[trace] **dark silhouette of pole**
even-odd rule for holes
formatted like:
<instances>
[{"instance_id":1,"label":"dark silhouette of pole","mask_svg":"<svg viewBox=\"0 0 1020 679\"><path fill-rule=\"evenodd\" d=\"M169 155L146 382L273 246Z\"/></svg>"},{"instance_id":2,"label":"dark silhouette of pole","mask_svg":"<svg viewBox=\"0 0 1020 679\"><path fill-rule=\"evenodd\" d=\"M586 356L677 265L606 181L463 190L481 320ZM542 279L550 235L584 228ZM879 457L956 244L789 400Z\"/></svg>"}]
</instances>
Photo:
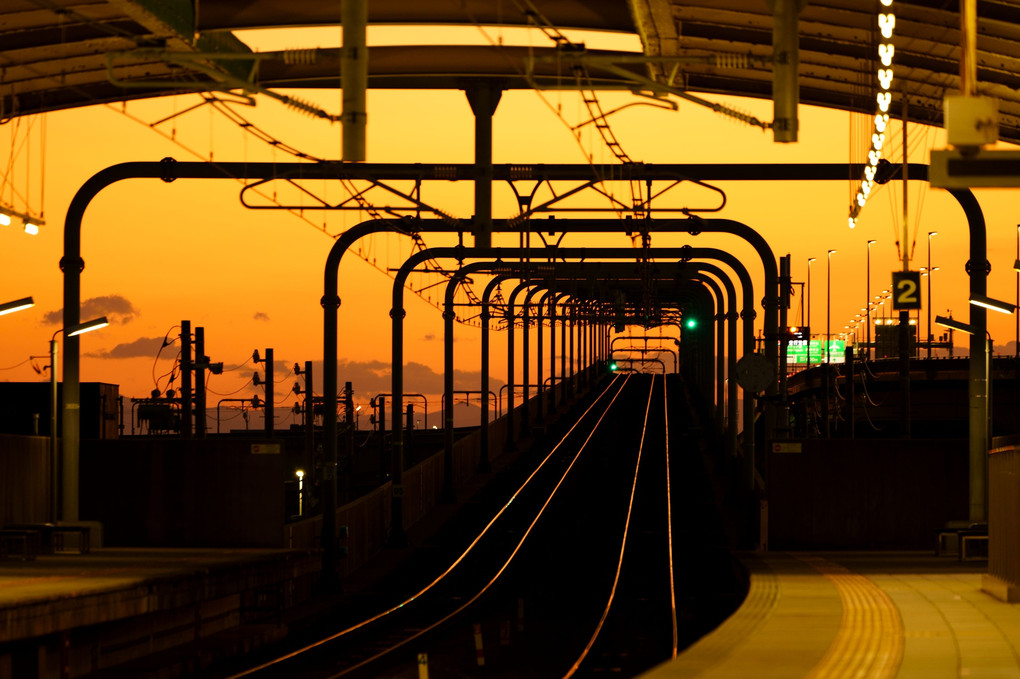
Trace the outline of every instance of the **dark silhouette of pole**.
<instances>
[{"instance_id":1,"label":"dark silhouette of pole","mask_svg":"<svg viewBox=\"0 0 1020 679\"><path fill-rule=\"evenodd\" d=\"M871 327L872 323L870 317L872 302L870 294L870 252L871 246L878 241L875 240L867 240L867 250L866 289L867 301L865 309L866 317L866 359L871 360L871 344L872 340L871 333Z\"/></svg>"},{"instance_id":2,"label":"dark silhouette of pole","mask_svg":"<svg viewBox=\"0 0 1020 679\"><path fill-rule=\"evenodd\" d=\"M205 371L208 366L208 358L205 354L204 327L195 327L194 357L195 381L194 387L195 417L195 437L203 440L206 436L206 392L205 383L206 375Z\"/></svg>"},{"instance_id":3,"label":"dark silhouette of pole","mask_svg":"<svg viewBox=\"0 0 1020 679\"><path fill-rule=\"evenodd\" d=\"M927 337L928 343L927 358L931 358L932 354L932 344L933 340L931 311L932 307L931 291L933 275L931 261L931 240L933 236L937 235L937 232L928 232L927 274L928 279L927 284L927 295L928 299L927 310Z\"/></svg>"},{"instance_id":4,"label":"dark silhouette of pole","mask_svg":"<svg viewBox=\"0 0 1020 679\"><path fill-rule=\"evenodd\" d=\"M275 434L275 388L274 351L272 348L267 348L265 358L265 372L266 376L265 385L266 396L264 409L265 425L265 433L268 438L272 439Z\"/></svg>"},{"instance_id":5,"label":"dark silhouette of pole","mask_svg":"<svg viewBox=\"0 0 1020 679\"><path fill-rule=\"evenodd\" d=\"M830 364L831 322L831 255L836 253L836 250L829 250L827 254L827 275L826 330L825 353L825 362Z\"/></svg>"},{"instance_id":6,"label":"dark silhouette of pole","mask_svg":"<svg viewBox=\"0 0 1020 679\"><path fill-rule=\"evenodd\" d=\"M314 452L314 397L312 367L312 361L305 361L304 371L305 385L304 383L305 397L305 451L303 466L306 474L310 474L313 468Z\"/></svg>"},{"instance_id":7,"label":"dark silhouette of pole","mask_svg":"<svg viewBox=\"0 0 1020 679\"><path fill-rule=\"evenodd\" d=\"M807 338L806 368L810 368L811 360L811 356L810 352L811 346L811 336L810 332L811 326L811 263L817 259L815 258L808 258L807 263L807 325L809 330Z\"/></svg>"},{"instance_id":8,"label":"dark silhouette of pole","mask_svg":"<svg viewBox=\"0 0 1020 679\"><path fill-rule=\"evenodd\" d=\"M189 320L182 320L180 333L181 347L181 391L180 395L181 411L181 437L189 440L192 436L192 403L191 399L192 381L192 354L191 325Z\"/></svg>"}]
</instances>

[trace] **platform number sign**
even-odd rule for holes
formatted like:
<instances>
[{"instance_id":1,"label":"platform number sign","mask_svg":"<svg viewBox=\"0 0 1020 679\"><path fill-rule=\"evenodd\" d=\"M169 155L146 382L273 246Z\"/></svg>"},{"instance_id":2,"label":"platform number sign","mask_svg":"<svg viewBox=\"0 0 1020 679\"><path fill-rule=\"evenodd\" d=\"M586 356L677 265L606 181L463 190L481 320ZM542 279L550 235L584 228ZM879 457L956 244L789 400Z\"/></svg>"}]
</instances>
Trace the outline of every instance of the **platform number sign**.
<instances>
[{"instance_id":1,"label":"platform number sign","mask_svg":"<svg viewBox=\"0 0 1020 679\"><path fill-rule=\"evenodd\" d=\"M893 310L921 310L921 296L920 271L894 271L893 276Z\"/></svg>"}]
</instances>

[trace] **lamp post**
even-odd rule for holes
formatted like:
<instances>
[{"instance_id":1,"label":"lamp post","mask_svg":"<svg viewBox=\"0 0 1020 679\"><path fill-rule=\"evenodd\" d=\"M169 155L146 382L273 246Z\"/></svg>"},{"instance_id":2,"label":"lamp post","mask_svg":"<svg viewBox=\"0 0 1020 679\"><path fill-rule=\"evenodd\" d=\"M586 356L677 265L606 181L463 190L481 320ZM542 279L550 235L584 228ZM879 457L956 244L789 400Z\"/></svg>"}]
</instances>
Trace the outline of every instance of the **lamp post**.
<instances>
[{"instance_id":1,"label":"lamp post","mask_svg":"<svg viewBox=\"0 0 1020 679\"><path fill-rule=\"evenodd\" d=\"M72 326L56 330L51 337L50 344L50 380L51 412L50 431L51 453L51 493L50 512L51 522L56 524L58 517L58 478L57 469L59 457L57 430L59 409L57 371L57 336L62 333L66 336L74 336L104 327L109 323L105 316Z\"/></svg>"},{"instance_id":2,"label":"lamp post","mask_svg":"<svg viewBox=\"0 0 1020 679\"><path fill-rule=\"evenodd\" d=\"M32 297L26 297L24 298L0 304L0 315L4 315L28 308L34 306L34 301Z\"/></svg>"},{"instance_id":3,"label":"lamp post","mask_svg":"<svg viewBox=\"0 0 1020 679\"><path fill-rule=\"evenodd\" d=\"M810 351L811 347L811 337L810 333L811 323L811 263L817 259L815 258L808 258L807 263L807 321L808 333L806 339L807 343L806 362L806 368L810 368L811 360L811 355Z\"/></svg>"},{"instance_id":4,"label":"lamp post","mask_svg":"<svg viewBox=\"0 0 1020 679\"><path fill-rule=\"evenodd\" d=\"M928 279L927 284L927 334L928 346L927 357L930 359L932 355L932 344L933 340L931 311L932 307L931 290L932 273L931 260L931 240L933 236L937 235L937 232L932 231L928 233L928 248L927 275Z\"/></svg>"},{"instance_id":5,"label":"lamp post","mask_svg":"<svg viewBox=\"0 0 1020 679\"><path fill-rule=\"evenodd\" d=\"M867 325L866 336L866 359L871 360L871 329L870 310L871 306L870 285L870 249L873 244L877 242L876 240L868 240L867 245L866 292L867 308L866 313L867 317L866 321Z\"/></svg>"},{"instance_id":6,"label":"lamp post","mask_svg":"<svg viewBox=\"0 0 1020 679\"><path fill-rule=\"evenodd\" d=\"M831 310L831 255L836 253L836 250L828 250L827 257L827 310L825 350L825 359L826 363L830 363L830 332Z\"/></svg>"}]
</instances>

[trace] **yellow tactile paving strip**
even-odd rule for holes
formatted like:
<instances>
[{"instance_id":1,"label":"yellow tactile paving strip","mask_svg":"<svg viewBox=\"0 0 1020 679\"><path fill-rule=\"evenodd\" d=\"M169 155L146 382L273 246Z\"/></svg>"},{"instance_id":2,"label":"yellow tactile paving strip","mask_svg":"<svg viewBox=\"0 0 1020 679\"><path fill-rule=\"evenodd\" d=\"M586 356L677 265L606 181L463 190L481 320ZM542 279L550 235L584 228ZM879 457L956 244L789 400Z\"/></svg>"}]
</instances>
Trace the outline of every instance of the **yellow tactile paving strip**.
<instances>
[{"instance_id":1,"label":"yellow tactile paving strip","mask_svg":"<svg viewBox=\"0 0 1020 679\"><path fill-rule=\"evenodd\" d=\"M820 557L804 556L800 558L833 582L840 595L843 612L839 632L820 663L807 675L811 679L832 679L840 677L873 677L880 679L894 677L902 658L904 638L902 622L896 606L884 591L865 577Z\"/></svg>"},{"instance_id":2,"label":"yellow tactile paving strip","mask_svg":"<svg viewBox=\"0 0 1020 679\"><path fill-rule=\"evenodd\" d=\"M695 678L699 679L848 678L944 679L959 678L1020 679L1020 604L1006 604L981 591L981 568L919 553L846 553L814 554L769 553L742 558L751 573L751 588L746 602L722 626L686 650L676 660L662 664L642 676L656 679Z\"/></svg>"},{"instance_id":3,"label":"yellow tactile paving strip","mask_svg":"<svg viewBox=\"0 0 1020 679\"><path fill-rule=\"evenodd\" d=\"M761 572L753 573L754 584L740 608L739 613L730 617L712 633L706 636L686 651L670 666L676 673L661 676L696 676L711 668L730 655L734 648L752 635L758 626L770 616L777 603L779 596L779 585L777 577L762 567Z\"/></svg>"}]
</instances>

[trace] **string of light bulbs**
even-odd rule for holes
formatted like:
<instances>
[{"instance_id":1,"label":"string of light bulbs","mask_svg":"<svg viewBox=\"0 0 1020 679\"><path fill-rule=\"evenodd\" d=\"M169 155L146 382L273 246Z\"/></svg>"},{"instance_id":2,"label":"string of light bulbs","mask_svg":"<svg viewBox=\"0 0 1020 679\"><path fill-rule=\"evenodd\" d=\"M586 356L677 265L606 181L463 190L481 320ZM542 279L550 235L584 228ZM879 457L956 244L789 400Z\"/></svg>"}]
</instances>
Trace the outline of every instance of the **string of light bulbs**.
<instances>
[{"instance_id":1,"label":"string of light bulbs","mask_svg":"<svg viewBox=\"0 0 1020 679\"><path fill-rule=\"evenodd\" d=\"M849 211L848 224L849 228L854 229L858 218L874 186L878 163L882 157L882 148L885 142L885 133L889 120L889 110L891 103L891 90L893 78L892 60L894 55L893 37L895 26L895 15L892 8L893 0L880 0L881 5L888 10L878 14L878 25L881 37L878 47L879 66L877 72L879 91L876 98L877 106L867 163L864 170L864 177L861 181Z\"/></svg>"}]
</instances>

